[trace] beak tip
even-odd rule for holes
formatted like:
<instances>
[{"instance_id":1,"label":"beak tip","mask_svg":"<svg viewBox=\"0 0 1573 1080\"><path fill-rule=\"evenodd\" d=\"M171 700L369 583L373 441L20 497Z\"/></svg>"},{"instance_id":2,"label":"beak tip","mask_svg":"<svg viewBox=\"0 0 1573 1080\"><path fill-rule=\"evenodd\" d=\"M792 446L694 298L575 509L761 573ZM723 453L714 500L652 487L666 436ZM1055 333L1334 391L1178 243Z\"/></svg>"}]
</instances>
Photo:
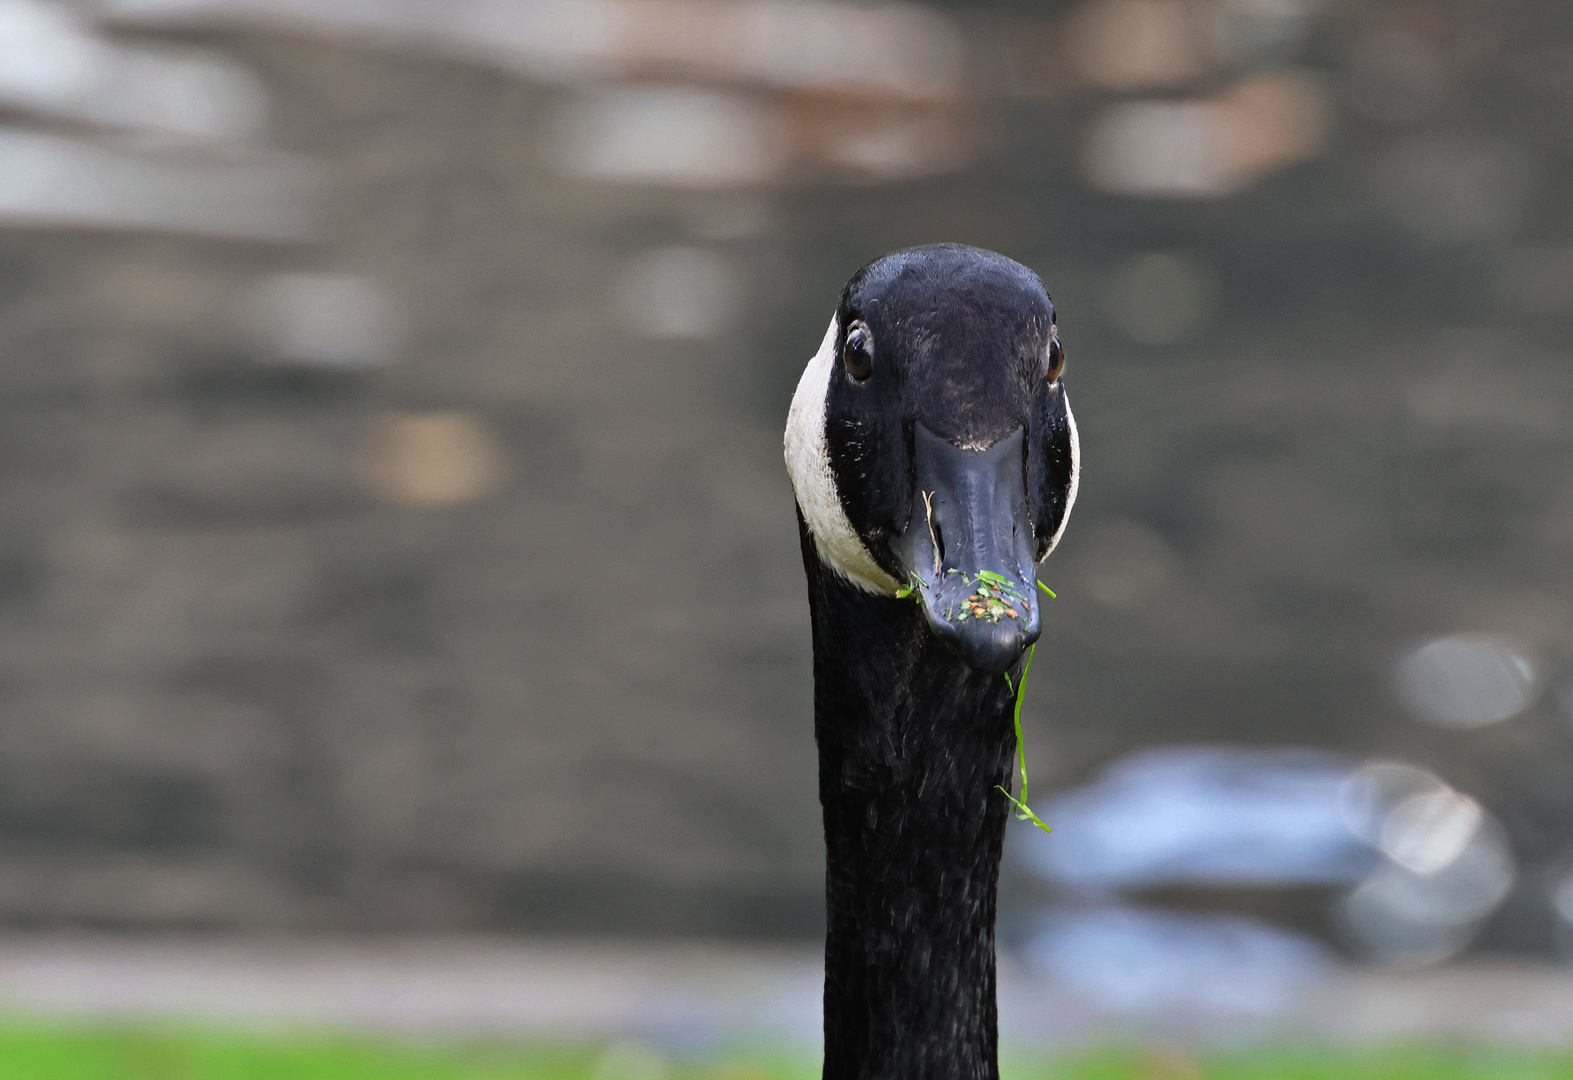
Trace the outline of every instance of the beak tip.
<instances>
[{"instance_id":1,"label":"beak tip","mask_svg":"<svg viewBox=\"0 0 1573 1080\"><path fill-rule=\"evenodd\" d=\"M991 624L982 620L966 623L959 623L937 617L930 611L929 622L934 634L943 641L972 669L989 674L997 674L1008 671L1040 636L1040 627L1035 616L1025 623L1006 620Z\"/></svg>"}]
</instances>

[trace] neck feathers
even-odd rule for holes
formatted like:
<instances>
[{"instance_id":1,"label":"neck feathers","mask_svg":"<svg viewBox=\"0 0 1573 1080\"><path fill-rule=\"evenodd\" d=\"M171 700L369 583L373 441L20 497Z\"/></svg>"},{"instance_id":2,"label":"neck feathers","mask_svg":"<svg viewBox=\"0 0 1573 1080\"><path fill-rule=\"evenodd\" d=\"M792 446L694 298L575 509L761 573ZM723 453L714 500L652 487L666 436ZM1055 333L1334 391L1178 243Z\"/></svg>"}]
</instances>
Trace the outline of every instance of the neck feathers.
<instances>
[{"instance_id":1,"label":"neck feathers","mask_svg":"<svg viewBox=\"0 0 1573 1080\"><path fill-rule=\"evenodd\" d=\"M820 758L820 788L828 853L824 1080L998 1080L994 932L998 871L1008 804L995 786L1006 782L1014 746L1011 693L1003 677L973 672L928 631L916 603L870 595L824 567L806 530L803 536L814 633L816 734Z\"/></svg>"}]
</instances>

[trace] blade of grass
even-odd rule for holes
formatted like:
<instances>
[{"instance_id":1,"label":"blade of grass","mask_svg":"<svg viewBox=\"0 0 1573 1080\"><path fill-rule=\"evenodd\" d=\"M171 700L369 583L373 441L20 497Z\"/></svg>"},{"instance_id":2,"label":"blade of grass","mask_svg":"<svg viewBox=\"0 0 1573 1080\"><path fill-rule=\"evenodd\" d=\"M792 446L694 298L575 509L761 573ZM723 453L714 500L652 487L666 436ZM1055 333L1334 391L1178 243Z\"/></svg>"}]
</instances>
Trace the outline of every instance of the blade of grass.
<instances>
[{"instance_id":1,"label":"blade of grass","mask_svg":"<svg viewBox=\"0 0 1573 1080\"><path fill-rule=\"evenodd\" d=\"M1025 687L1035 653L1035 643L1029 649L1021 678L1015 687L1014 729L1018 761L1021 778L1021 794L1019 798L1015 796L1003 785L996 786L1015 807L1017 820L1030 821L1046 833L1053 831L1030 809L1026 802L1028 795L1028 776L1026 767L1021 726L1021 714ZM1011 686L1008 671L1005 675L1007 685Z\"/></svg>"}]
</instances>

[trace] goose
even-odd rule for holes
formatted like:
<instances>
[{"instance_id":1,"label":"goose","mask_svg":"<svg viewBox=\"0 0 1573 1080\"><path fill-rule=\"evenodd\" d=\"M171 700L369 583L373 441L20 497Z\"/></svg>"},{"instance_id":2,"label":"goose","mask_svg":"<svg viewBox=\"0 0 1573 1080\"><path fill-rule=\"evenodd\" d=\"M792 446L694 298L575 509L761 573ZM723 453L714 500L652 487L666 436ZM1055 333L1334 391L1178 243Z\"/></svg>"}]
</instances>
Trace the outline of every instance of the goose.
<instances>
[{"instance_id":1,"label":"goose","mask_svg":"<svg viewBox=\"0 0 1573 1080\"><path fill-rule=\"evenodd\" d=\"M998 1080L994 927L999 866L1009 805L999 786L1009 787L1015 699L1041 625L1035 568L1058 542L1077 494L1079 441L1061 376L1064 361L1051 300L1036 274L1006 256L958 243L897 250L864 266L848 280L822 343L801 376L788 415L784 452L796 500L812 627L815 732L827 859L823 1077L828 1080Z\"/></svg>"}]
</instances>

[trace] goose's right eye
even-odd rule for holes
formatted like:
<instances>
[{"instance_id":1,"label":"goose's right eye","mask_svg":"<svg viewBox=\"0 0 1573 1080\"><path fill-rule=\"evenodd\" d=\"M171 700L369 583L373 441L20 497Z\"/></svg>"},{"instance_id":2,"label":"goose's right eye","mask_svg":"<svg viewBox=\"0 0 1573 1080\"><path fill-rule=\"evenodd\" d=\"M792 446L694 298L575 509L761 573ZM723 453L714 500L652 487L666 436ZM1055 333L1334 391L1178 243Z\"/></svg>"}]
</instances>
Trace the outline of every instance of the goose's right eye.
<instances>
[{"instance_id":1,"label":"goose's right eye","mask_svg":"<svg viewBox=\"0 0 1573 1080\"><path fill-rule=\"evenodd\" d=\"M860 320L851 324L847 333L843 355L844 365L848 374L855 380L861 382L866 380L872 375L873 355L872 335L867 325Z\"/></svg>"}]
</instances>

